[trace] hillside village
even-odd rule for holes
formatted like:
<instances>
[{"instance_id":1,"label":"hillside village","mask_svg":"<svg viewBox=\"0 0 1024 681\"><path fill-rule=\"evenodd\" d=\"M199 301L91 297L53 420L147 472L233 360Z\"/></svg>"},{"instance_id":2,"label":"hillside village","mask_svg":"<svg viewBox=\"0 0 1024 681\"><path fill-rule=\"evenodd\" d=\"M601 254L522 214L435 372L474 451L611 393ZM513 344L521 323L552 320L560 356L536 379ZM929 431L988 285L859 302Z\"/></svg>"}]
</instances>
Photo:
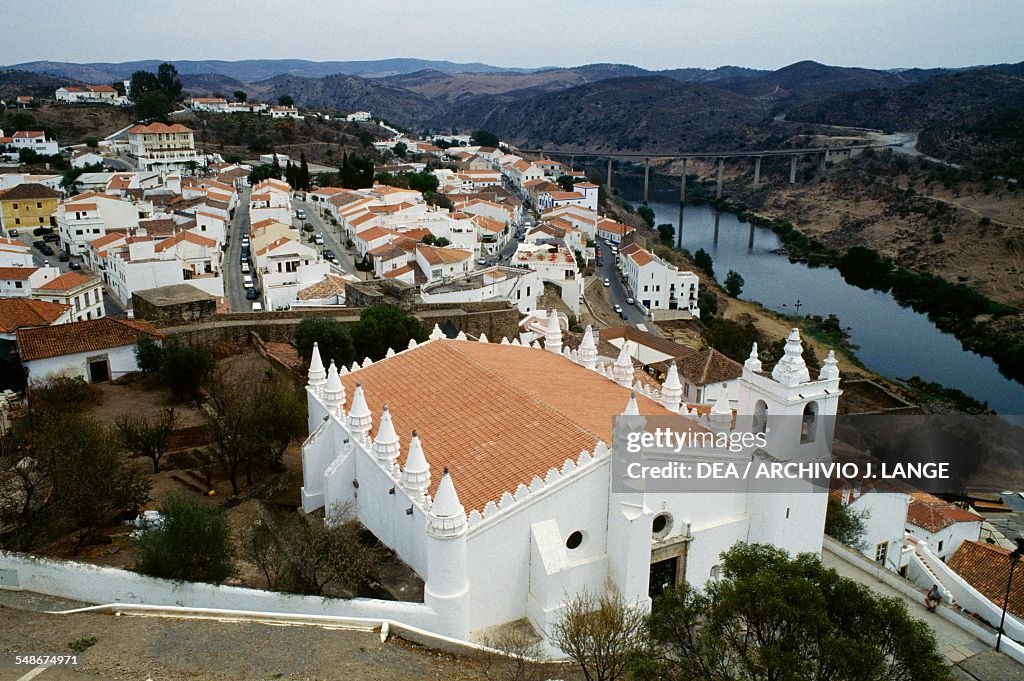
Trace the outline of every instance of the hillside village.
<instances>
[{"instance_id":1,"label":"hillside village","mask_svg":"<svg viewBox=\"0 0 1024 681\"><path fill-rule=\"evenodd\" d=\"M743 304L690 253L683 254L582 166L523 150L485 130L416 135L370 111L330 112L290 101L260 102L237 96L178 96L167 115L143 117L101 138L69 145L42 129L0 129L0 425L11 446L0 481L0 587L33 590L56 584L54 596L85 602L204 607L315 618L365 618L420 632L423 646L448 641L466 655L479 644L494 653L510 630L528 631L530 657L565 658L556 632L575 599L609 590L646 613L665 595L721 583L734 545L770 545L792 556L810 552L844 574L918 607L933 585L942 596L942 616L977 642L976 650L940 644L936 658L951 666L987 649L1001 626L1003 651L1024 663L1024 589L1001 592L1022 550L998 519L999 495L945 498L903 485L832 479L813 492L761 494L753 486L710 492L616 488L621 440L639 419L663 418L683 431L725 435L774 432L767 445L714 455L725 461L789 462L830 455L836 417L855 413L917 415L928 411L861 367L813 323L802 329L762 311L770 332L726 318L722 309ZM276 583L262 553L239 550L234 567L219 578L145 574L139 537L162 527L177 494L218 512L248 541L261 526L274 536L297 535L312 520L318 541L334 541L331 528L354 528L342 560L356 565L372 547L364 573L318 581ZM36 423L63 411L126 436L133 417L151 426L167 418L162 443L149 448L108 445L131 465L148 456L153 472L134 471L146 491L102 510L76 526L34 536L21 521L49 503L31 496L58 476L38 474L42 450L63 439ZM343 122L368 138L333 161L249 146L247 159L205 143L208 120ZM57 87L50 98L20 94L6 101L7 122L45 106L84 114L107 106L135 113L132 82ZM261 453L227 456L234 443ZM706 453L694 446L681 454L694 462ZM28 554L37 552L49 559L39 568ZM16 538L29 553L9 552Z\"/></svg>"}]
</instances>

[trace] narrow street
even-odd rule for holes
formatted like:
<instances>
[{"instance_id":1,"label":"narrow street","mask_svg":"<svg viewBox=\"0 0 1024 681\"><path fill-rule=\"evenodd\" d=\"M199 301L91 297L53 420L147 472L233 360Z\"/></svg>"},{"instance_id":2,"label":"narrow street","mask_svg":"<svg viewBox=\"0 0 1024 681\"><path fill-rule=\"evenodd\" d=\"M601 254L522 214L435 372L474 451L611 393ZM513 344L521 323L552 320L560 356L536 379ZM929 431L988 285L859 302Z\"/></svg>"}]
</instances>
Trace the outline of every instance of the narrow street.
<instances>
[{"instance_id":1,"label":"narrow street","mask_svg":"<svg viewBox=\"0 0 1024 681\"><path fill-rule=\"evenodd\" d=\"M337 263L344 273L365 279L364 275L356 270L352 253L344 247L343 240L340 235L341 228L331 225L328 218L320 216L317 208L311 204L296 198L293 202L293 208L305 210L306 220L299 220L293 216L293 222L301 229L303 223L311 223L314 228L313 234L323 234L325 243L323 246L314 246L321 252L326 249L332 250L337 259ZM302 232L302 237L307 245L314 245L306 241L308 233Z\"/></svg>"},{"instance_id":2,"label":"narrow street","mask_svg":"<svg viewBox=\"0 0 1024 681\"><path fill-rule=\"evenodd\" d=\"M249 197L252 189L246 187L239 192L239 204L232 219L229 223L226 238L226 248L222 262L225 295L227 299L230 311L235 312L249 311L252 303L246 299L240 264L241 246L242 236L249 232Z\"/></svg>"}]
</instances>

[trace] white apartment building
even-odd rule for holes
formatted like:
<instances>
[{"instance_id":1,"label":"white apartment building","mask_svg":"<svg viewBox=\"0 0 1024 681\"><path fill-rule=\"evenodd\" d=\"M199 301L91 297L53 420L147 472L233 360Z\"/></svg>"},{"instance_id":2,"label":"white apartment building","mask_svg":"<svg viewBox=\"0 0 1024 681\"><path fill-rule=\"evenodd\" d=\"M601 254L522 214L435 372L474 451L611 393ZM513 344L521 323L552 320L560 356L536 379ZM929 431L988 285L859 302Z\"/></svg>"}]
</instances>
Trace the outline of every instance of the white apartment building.
<instances>
[{"instance_id":1,"label":"white apartment building","mask_svg":"<svg viewBox=\"0 0 1024 681\"><path fill-rule=\"evenodd\" d=\"M25 297L30 297L33 291L48 282L60 276L60 270L55 267L13 266L0 267L0 298Z\"/></svg>"},{"instance_id":2,"label":"white apartment building","mask_svg":"<svg viewBox=\"0 0 1024 681\"><path fill-rule=\"evenodd\" d=\"M48 302L66 305L71 308L71 321L84 321L101 318L105 315L102 281L98 277L77 272L71 271L54 278L33 290L33 297Z\"/></svg>"},{"instance_id":3,"label":"white apartment building","mask_svg":"<svg viewBox=\"0 0 1024 681\"><path fill-rule=\"evenodd\" d=\"M648 251L634 244L631 244L620 251L619 265L627 290L631 292L637 303L647 314L680 310L688 312L692 317L700 317L700 312L697 306L699 279L695 273L688 271L682 271Z\"/></svg>"},{"instance_id":4,"label":"white apartment building","mask_svg":"<svg viewBox=\"0 0 1024 681\"><path fill-rule=\"evenodd\" d=\"M48 140L43 131L16 131L10 139L9 146L16 151L27 149L32 151L40 155L52 156L60 153L58 141L54 140Z\"/></svg>"},{"instance_id":5,"label":"white apartment building","mask_svg":"<svg viewBox=\"0 0 1024 681\"><path fill-rule=\"evenodd\" d=\"M56 221L62 249L72 255L80 255L85 252L90 242L112 231L124 231L138 226L140 215L139 207L133 203L103 194L87 193L78 195L59 204L56 213Z\"/></svg>"},{"instance_id":6,"label":"white apartment building","mask_svg":"<svg viewBox=\"0 0 1024 681\"><path fill-rule=\"evenodd\" d=\"M250 218L250 224L254 225L265 220L273 220L290 226L292 217L291 196L291 186L286 182L271 178L258 183L253 187L249 202Z\"/></svg>"},{"instance_id":7,"label":"white apartment building","mask_svg":"<svg viewBox=\"0 0 1024 681\"><path fill-rule=\"evenodd\" d=\"M70 104L81 103L121 104L124 100L112 86L106 85L87 85L83 86L67 86L59 88L55 91L55 98L57 102Z\"/></svg>"},{"instance_id":8,"label":"white apartment building","mask_svg":"<svg viewBox=\"0 0 1024 681\"><path fill-rule=\"evenodd\" d=\"M129 154L136 159L141 170L150 170L179 171L185 169L189 164L200 160L196 152L192 129L180 124L167 125L163 123L156 122L146 125L136 125L128 130Z\"/></svg>"},{"instance_id":9,"label":"white apartment building","mask_svg":"<svg viewBox=\"0 0 1024 681\"><path fill-rule=\"evenodd\" d=\"M574 255L566 246L558 244L542 244L520 243L511 260L512 266L526 268L537 272L542 280L556 285L561 290L561 299L575 314L579 313L581 296L583 289L583 279Z\"/></svg>"}]
</instances>

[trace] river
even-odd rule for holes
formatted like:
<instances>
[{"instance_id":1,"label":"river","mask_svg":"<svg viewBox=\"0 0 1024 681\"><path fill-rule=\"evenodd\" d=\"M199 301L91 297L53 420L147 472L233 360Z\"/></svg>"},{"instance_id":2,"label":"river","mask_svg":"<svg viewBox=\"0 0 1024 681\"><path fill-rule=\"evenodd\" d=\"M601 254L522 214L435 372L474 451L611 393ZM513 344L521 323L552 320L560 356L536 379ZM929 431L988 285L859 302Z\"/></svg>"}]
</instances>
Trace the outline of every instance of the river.
<instances>
[{"instance_id":1,"label":"river","mask_svg":"<svg viewBox=\"0 0 1024 681\"><path fill-rule=\"evenodd\" d=\"M739 221L734 214L720 213L716 219L714 208L689 204L684 210L682 246L692 253L703 247L712 257L716 276L721 282L730 269L739 272L746 282L740 298L760 303L766 308L786 314L837 315L843 328L849 327L850 342L857 346L856 356L868 369L891 378L907 378L914 375L961 391L1003 414L1020 414L1024 404L1024 385L1003 376L993 360L965 350L954 336L938 329L925 315L900 306L888 293L863 290L845 282L837 270L790 262L787 256L775 252L781 245L777 234L765 228L754 227L752 243L750 225ZM656 213L656 224L671 223L679 230L678 186L652 177L650 206ZM623 175L615 178L616 186L625 199L639 205L641 196L640 182Z\"/></svg>"}]
</instances>

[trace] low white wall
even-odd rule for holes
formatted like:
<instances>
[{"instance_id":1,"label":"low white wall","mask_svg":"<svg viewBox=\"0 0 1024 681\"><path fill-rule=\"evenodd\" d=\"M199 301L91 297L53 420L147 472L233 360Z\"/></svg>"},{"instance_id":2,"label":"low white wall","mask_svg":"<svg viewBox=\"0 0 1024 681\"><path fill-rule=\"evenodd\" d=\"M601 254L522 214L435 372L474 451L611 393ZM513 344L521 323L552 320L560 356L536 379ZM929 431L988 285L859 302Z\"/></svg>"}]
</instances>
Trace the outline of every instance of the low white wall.
<instances>
[{"instance_id":1,"label":"low white wall","mask_svg":"<svg viewBox=\"0 0 1024 681\"><path fill-rule=\"evenodd\" d=\"M123 570L75 562L59 561L0 551L0 588L11 588L99 604L124 603L318 616L335 616L387 620L432 632L446 631L438 615L425 604L369 599L337 599L279 593L257 589L158 579Z\"/></svg>"}]
</instances>

